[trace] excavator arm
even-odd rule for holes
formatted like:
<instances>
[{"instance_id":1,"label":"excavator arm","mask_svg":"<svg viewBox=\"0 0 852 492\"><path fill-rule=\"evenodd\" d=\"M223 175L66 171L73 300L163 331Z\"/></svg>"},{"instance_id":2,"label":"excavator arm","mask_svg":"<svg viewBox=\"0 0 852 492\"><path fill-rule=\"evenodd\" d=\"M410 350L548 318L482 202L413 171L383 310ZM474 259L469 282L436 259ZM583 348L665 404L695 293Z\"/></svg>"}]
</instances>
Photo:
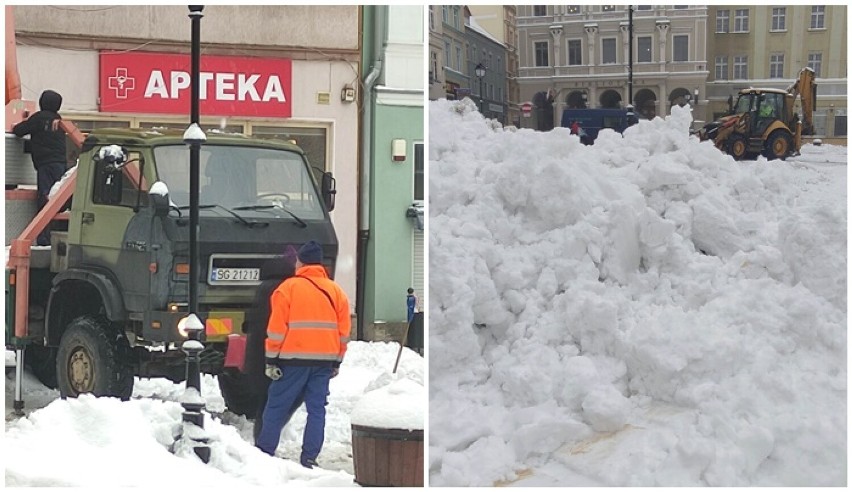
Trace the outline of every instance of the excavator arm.
<instances>
[{"instance_id":1,"label":"excavator arm","mask_svg":"<svg viewBox=\"0 0 852 492\"><path fill-rule=\"evenodd\" d=\"M815 73L810 67L806 67L800 70L798 78L786 91L793 96L794 102L797 97L801 98L802 113L801 118L803 126L802 134L813 135L814 131L814 122L813 117L816 101L816 92Z\"/></svg>"}]
</instances>

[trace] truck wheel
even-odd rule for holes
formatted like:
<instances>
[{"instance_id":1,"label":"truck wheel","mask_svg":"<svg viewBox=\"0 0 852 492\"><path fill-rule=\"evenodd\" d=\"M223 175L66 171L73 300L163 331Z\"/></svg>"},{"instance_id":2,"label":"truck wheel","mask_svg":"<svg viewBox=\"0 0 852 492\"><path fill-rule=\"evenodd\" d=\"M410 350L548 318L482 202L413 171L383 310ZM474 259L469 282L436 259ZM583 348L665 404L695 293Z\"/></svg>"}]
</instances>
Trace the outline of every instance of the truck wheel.
<instances>
[{"instance_id":1,"label":"truck wheel","mask_svg":"<svg viewBox=\"0 0 852 492\"><path fill-rule=\"evenodd\" d=\"M240 372L234 368L225 368L218 375L219 386L227 409L233 413L253 418L257 411L260 399L249 383L248 376Z\"/></svg>"},{"instance_id":2,"label":"truck wheel","mask_svg":"<svg viewBox=\"0 0 852 492\"><path fill-rule=\"evenodd\" d=\"M57 385L56 361L57 353L57 349L53 347L47 347L39 345L31 345L25 349L25 363L30 369L40 382L49 388L56 389Z\"/></svg>"},{"instance_id":3,"label":"truck wheel","mask_svg":"<svg viewBox=\"0 0 852 492\"><path fill-rule=\"evenodd\" d=\"M784 159L788 156L793 145L791 137L786 132L779 130L772 133L769 137L766 142L764 154L766 158L770 160L777 159Z\"/></svg>"},{"instance_id":4,"label":"truck wheel","mask_svg":"<svg viewBox=\"0 0 852 492\"><path fill-rule=\"evenodd\" d=\"M125 337L111 329L108 322L102 318L97 318L90 316L82 316L73 320L61 338L57 358L58 386L62 397L75 397L84 393L91 393L97 396L112 396L126 400L131 397L133 386L133 373L126 357L130 350Z\"/></svg>"},{"instance_id":5,"label":"truck wheel","mask_svg":"<svg viewBox=\"0 0 852 492\"><path fill-rule=\"evenodd\" d=\"M741 160L746 158L748 146L747 141L744 136L735 133L729 136L727 141L726 148L728 154L732 156L736 160Z\"/></svg>"}]
</instances>

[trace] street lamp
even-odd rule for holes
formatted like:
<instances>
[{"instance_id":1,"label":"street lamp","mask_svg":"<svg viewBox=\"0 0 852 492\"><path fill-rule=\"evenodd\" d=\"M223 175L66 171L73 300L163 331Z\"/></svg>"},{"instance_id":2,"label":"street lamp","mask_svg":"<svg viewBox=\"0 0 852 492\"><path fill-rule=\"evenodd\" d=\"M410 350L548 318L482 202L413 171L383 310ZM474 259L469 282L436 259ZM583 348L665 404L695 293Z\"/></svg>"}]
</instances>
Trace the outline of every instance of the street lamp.
<instances>
[{"instance_id":1,"label":"street lamp","mask_svg":"<svg viewBox=\"0 0 852 492\"><path fill-rule=\"evenodd\" d=\"M483 90L484 77L486 73L486 68L481 62L474 68L475 75L479 78L480 82L480 112L484 115L484 88Z\"/></svg>"},{"instance_id":2,"label":"street lamp","mask_svg":"<svg viewBox=\"0 0 852 492\"><path fill-rule=\"evenodd\" d=\"M189 241L189 315L178 324L179 331L186 333L189 338L182 344L182 349L186 354L186 388L180 402L184 409L183 416L183 435L189 442L197 456L205 463L209 462L211 451L202 433L192 429L193 426L204 428L204 417L201 411L205 405L200 388L200 361L199 354L205 349L200 339L204 325L196 314L198 310L199 247L198 242L199 216L199 185L200 147L206 140L206 136L199 126L200 37L200 23L204 6L188 6L191 23L191 105L190 124L184 134L184 141L190 148L189 176L190 198Z\"/></svg>"}]
</instances>

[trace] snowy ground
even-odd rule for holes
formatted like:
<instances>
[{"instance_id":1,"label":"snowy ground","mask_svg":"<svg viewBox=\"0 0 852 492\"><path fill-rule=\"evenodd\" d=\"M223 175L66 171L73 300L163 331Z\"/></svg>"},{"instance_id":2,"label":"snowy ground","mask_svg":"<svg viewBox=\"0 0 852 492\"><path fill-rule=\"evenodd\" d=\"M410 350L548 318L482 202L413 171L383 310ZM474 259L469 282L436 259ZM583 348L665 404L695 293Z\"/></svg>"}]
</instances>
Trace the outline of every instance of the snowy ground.
<instances>
[{"instance_id":1,"label":"snowy ground","mask_svg":"<svg viewBox=\"0 0 852 492\"><path fill-rule=\"evenodd\" d=\"M736 161L689 134L690 108L675 108L672 117L641 122L621 135L603 131L594 146L584 146L565 129L543 132L503 130L484 120L470 101L430 103L429 181L430 395L429 464L431 485L604 486L843 486L847 484L847 148L809 145L788 161Z\"/></svg>"},{"instance_id":2,"label":"snowy ground","mask_svg":"<svg viewBox=\"0 0 852 492\"><path fill-rule=\"evenodd\" d=\"M76 486L90 488L121 486L164 487L170 489L212 487L235 490L249 486L296 487L311 486L358 486L354 483L349 416L363 396L404 382L408 399L418 400L406 419L419 416L421 429L427 403L424 385L424 360L413 351L404 348L396 375L393 370L399 348L397 343L351 342L339 375L331 381L324 446L318 460L320 468L309 470L299 466L298 459L306 416L303 405L282 433L277 457L268 457L252 445L252 422L225 411L215 377L203 375L202 390L210 414L205 417L205 429L210 439L211 461L204 465L190 449L178 449L172 455L173 434L180 426L183 409L178 402L184 387L163 379L136 379L131 401L85 396L75 399L61 400L58 393L43 386L27 372L23 384L27 416L18 419L11 415L15 383L13 371L6 376L6 431L4 440L5 486ZM7 365L11 361L7 350Z\"/></svg>"}]
</instances>

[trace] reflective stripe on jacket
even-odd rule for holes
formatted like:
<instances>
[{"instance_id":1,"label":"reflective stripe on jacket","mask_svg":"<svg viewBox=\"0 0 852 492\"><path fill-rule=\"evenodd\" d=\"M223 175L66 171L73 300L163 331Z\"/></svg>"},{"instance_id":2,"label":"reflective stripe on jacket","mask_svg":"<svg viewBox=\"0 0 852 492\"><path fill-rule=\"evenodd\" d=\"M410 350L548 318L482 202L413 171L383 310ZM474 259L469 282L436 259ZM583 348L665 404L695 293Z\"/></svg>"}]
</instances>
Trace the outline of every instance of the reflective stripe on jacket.
<instances>
[{"instance_id":1,"label":"reflective stripe on jacket","mask_svg":"<svg viewBox=\"0 0 852 492\"><path fill-rule=\"evenodd\" d=\"M265 345L265 354L268 359L278 359L284 362L296 363L303 362L338 364L342 362L350 335L351 325L348 300L342 289L328 277L323 265L306 265L296 271L296 275L283 282L273 293L270 300L271 310L267 328L267 339ZM319 290L323 289L328 297Z\"/></svg>"}]
</instances>

